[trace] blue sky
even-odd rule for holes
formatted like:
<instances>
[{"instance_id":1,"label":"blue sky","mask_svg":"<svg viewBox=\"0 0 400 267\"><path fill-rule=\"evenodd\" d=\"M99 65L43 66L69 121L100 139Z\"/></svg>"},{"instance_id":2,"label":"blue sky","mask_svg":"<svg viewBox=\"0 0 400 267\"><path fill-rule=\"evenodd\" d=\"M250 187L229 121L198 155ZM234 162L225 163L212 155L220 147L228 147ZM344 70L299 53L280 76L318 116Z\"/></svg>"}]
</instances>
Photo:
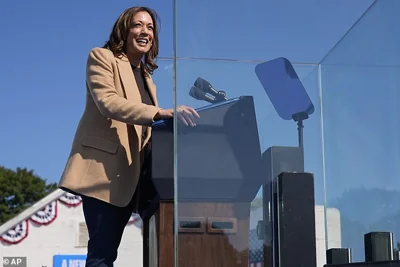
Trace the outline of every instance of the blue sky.
<instances>
[{"instance_id":1,"label":"blue sky","mask_svg":"<svg viewBox=\"0 0 400 267\"><path fill-rule=\"evenodd\" d=\"M156 9L161 19L159 70L155 72L154 79L157 85L159 102L162 107L169 108L173 106L173 60L173 1L89 1L46 1L1 1L0 6L0 28L3 37L0 46L1 100L0 111L3 115L1 126L0 151L0 164L8 168L27 167L49 181L57 182L63 169L77 124L84 107L85 87L85 65L88 52L93 47L103 45L117 16L126 8L133 5L146 5ZM288 0L198 1L177 1L177 54L179 58L177 68L178 103L199 107L206 104L189 98L188 92L195 79L200 76L211 82L216 88L226 90L229 97L252 94L255 98L262 150L274 145L297 145L296 125L290 121L283 121L278 117L255 75L254 68L257 63L283 56L293 63L314 103L318 107L318 63L370 5L372 0L339 0L331 1L309 0ZM322 187L320 122L317 109L314 115L305 122L306 167L308 171L315 172L318 201L322 202Z\"/></svg>"}]
</instances>

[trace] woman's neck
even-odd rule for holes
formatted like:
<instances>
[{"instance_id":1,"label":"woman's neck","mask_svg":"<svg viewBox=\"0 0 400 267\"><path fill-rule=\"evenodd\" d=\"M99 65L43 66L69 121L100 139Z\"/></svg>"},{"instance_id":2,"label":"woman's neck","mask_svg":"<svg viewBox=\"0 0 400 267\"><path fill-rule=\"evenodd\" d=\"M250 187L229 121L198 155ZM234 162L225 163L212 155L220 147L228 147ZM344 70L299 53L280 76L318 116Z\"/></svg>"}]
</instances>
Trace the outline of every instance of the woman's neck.
<instances>
[{"instance_id":1,"label":"woman's neck","mask_svg":"<svg viewBox=\"0 0 400 267\"><path fill-rule=\"evenodd\" d=\"M138 55L130 55L128 54L127 56L129 60L131 65L137 68L139 68L141 63L141 59L143 58L136 56Z\"/></svg>"}]
</instances>

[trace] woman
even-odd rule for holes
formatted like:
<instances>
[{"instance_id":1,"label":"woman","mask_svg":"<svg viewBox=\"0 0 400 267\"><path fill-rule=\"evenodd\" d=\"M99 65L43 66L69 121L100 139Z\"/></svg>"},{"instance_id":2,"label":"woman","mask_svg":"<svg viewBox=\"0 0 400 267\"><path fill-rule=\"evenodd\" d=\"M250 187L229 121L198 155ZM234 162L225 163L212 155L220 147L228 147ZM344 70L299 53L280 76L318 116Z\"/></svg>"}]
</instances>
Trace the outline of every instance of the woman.
<instances>
[{"instance_id":1,"label":"woman","mask_svg":"<svg viewBox=\"0 0 400 267\"><path fill-rule=\"evenodd\" d=\"M86 85L86 106L76 132L69 157L59 185L62 189L82 196L84 213L89 235L88 250L86 266L113 266L124 229L134 209L135 203L135 193L151 135L151 124L156 120L173 118L173 109L164 110L158 106L156 88L150 76L157 67L154 61L159 51L157 16L153 10L145 7L134 7L128 9L121 14L115 23L109 38L104 47L91 49L87 62ZM180 106L177 114L183 123L190 126L195 126L195 117L200 117L192 107Z\"/></svg>"}]
</instances>

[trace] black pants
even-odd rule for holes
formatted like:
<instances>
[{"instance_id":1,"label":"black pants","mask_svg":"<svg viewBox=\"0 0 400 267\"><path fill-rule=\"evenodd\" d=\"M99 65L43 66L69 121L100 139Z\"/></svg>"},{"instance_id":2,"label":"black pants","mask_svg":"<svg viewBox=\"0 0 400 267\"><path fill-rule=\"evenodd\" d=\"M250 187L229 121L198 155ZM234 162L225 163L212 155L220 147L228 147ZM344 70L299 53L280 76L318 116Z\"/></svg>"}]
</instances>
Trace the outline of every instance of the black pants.
<instances>
[{"instance_id":1,"label":"black pants","mask_svg":"<svg viewBox=\"0 0 400 267\"><path fill-rule=\"evenodd\" d=\"M159 201L159 197L151 179L151 159L149 153L146 158L145 163L142 167L140 178L136 191L130 203L125 208L118 207L93 198L82 196L84 214L89 234L88 250L86 263L86 267L113 267L113 263L117 258L117 253L125 227L133 211L138 213L145 222L154 214L158 207Z\"/></svg>"},{"instance_id":2,"label":"black pants","mask_svg":"<svg viewBox=\"0 0 400 267\"><path fill-rule=\"evenodd\" d=\"M127 207L120 208L93 198L82 196L83 206L83 210L89 235L88 250L87 252L86 267L113 267L113 264L117 257L118 248L120 244L125 227L126 226L133 211L133 200Z\"/></svg>"}]
</instances>

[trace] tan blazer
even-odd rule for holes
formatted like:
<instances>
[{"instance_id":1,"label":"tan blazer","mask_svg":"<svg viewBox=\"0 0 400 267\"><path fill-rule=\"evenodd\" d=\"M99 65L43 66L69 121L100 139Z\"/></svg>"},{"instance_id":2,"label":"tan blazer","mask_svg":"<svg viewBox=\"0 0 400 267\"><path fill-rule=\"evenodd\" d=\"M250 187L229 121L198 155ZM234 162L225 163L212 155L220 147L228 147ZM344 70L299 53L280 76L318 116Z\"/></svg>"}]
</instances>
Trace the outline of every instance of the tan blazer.
<instances>
[{"instance_id":1,"label":"tan blazer","mask_svg":"<svg viewBox=\"0 0 400 267\"><path fill-rule=\"evenodd\" d=\"M156 113L160 110L156 95L156 88L149 74L145 79L155 106L146 105L141 103L141 98L129 60L124 56L118 58L113 55L111 51L103 48L95 48L90 51L87 63L86 84L86 106L80 121L73 141L72 148L59 184L59 188L76 193L94 197L117 206L126 206L131 200L138 183L140 172L140 152L149 140L151 133L151 128L149 128L148 134L143 143L141 141L142 124L150 126Z\"/></svg>"}]
</instances>

